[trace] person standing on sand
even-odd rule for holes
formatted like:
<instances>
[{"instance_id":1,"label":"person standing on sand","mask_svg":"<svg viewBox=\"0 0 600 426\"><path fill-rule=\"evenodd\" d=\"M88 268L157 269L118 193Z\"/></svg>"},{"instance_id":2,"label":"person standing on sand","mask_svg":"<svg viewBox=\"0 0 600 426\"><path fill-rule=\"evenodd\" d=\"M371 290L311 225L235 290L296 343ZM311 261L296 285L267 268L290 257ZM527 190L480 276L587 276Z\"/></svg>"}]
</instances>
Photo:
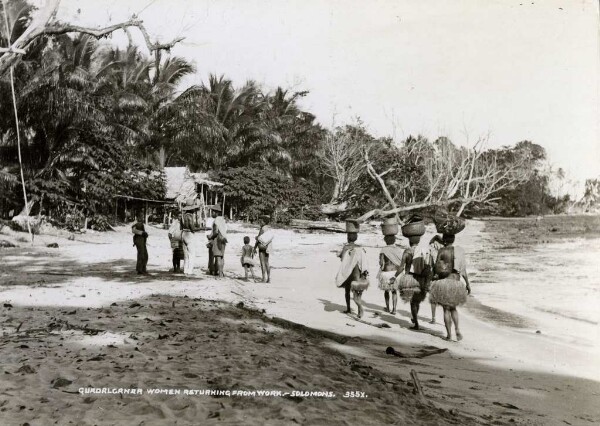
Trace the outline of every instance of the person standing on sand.
<instances>
[{"instance_id":1,"label":"person standing on sand","mask_svg":"<svg viewBox=\"0 0 600 426\"><path fill-rule=\"evenodd\" d=\"M209 242L205 245L208 249L208 275L216 275L216 269L215 265L213 252L212 250L213 242L209 240ZM212 229L214 222L214 218L210 216L206 218L205 229L205 233L208 238L212 233Z\"/></svg>"},{"instance_id":2,"label":"person standing on sand","mask_svg":"<svg viewBox=\"0 0 600 426\"><path fill-rule=\"evenodd\" d=\"M270 222L270 216L264 214L261 218L261 227L257 236L254 250L258 249L262 275L262 283L270 283L270 274L271 270L269 262L270 255L274 234L272 229L268 226Z\"/></svg>"},{"instance_id":3,"label":"person standing on sand","mask_svg":"<svg viewBox=\"0 0 600 426\"><path fill-rule=\"evenodd\" d=\"M339 255L341 262L340 268L336 276L336 285L345 289L346 310L344 313L351 314L350 299L350 292L353 291L353 297L358 309L358 317L361 318L363 313L362 298L362 292L368 288L368 268L366 252L363 248L356 244L358 232L347 232L347 244L344 245Z\"/></svg>"},{"instance_id":4,"label":"person standing on sand","mask_svg":"<svg viewBox=\"0 0 600 426\"><path fill-rule=\"evenodd\" d=\"M183 207L182 237L184 261L184 272L187 276L193 274L194 264L196 249L196 239L195 232L199 230L199 226L197 214L199 207L198 205L193 204Z\"/></svg>"},{"instance_id":5,"label":"person standing on sand","mask_svg":"<svg viewBox=\"0 0 600 426\"><path fill-rule=\"evenodd\" d=\"M137 253L136 272L139 274L147 274L148 253L147 250L146 242L148 235L145 231L144 221L144 217L141 213L137 215L137 220L132 227L133 239L133 245L137 248Z\"/></svg>"},{"instance_id":6,"label":"person standing on sand","mask_svg":"<svg viewBox=\"0 0 600 426\"><path fill-rule=\"evenodd\" d=\"M221 207L218 205L213 205L211 209L212 218L214 219L212 231L208 238L212 243L212 253L214 257L214 265L216 269L216 276L220 278L224 277L224 254L227 242L227 226L225 220L221 214Z\"/></svg>"},{"instance_id":7,"label":"person standing on sand","mask_svg":"<svg viewBox=\"0 0 600 426\"><path fill-rule=\"evenodd\" d=\"M173 273L181 272L181 268L180 265L181 261L184 257L182 235L182 216L179 212L176 219L174 219L168 231L168 235L170 242L172 250Z\"/></svg>"},{"instance_id":8,"label":"person standing on sand","mask_svg":"<svg viewBox=\"0 0 600 426\"><path fill-rule=\"evenodd\" d=\"M437 255L440 249L443 247L442 238L440 235L436 235L430 240L429 245L430 256L431 262L430 260L430 265L434 265L437 258ZM431 314L431 319L429 323L434 325L436 322L436 310L437 306L430 298ZM432 275L433 273L433 267L432 269Z\"/></svg>"},{"instance_id":9,"label":"person standing on sand","mask_svg":"<svg viewBox=\"0 0 600 426\"><path fill-rule=\"evenodd\" d=\"M384 297L386 306L385 310L395 316L397 304L397 294L398 286L396 280L397 275L401 272L403 252L401 248L395 245L396 239L396 235L385 235L384 239L386 246L382 248L379 258L380 269L377 276L378 284L378 288L384 291ZM390 297L390 291L392 294L392 310L390 311L389 301Z\"/></svg>"},{"instance_id":10,"label":"person standing on sand","mask_svg":"<svg viewBox=\"0 0 600 426\"><path fill-rule=\"evenodd\" d=\"M241 251L241 263L244 269L245 273L245 281L248 281L248 273L250 272L254 281L257 282L255 277L253 267L254 269L254 260L253 258L255 250L253 246L250 245L250 237L246 236L243 238L244 244Z\"/></svg>"},{"instance_id":11,"label":"person standing on sand","mask_svg":"<svg viewBox=\"0 0 600 426\"><path fill-rule=\"evenodd\" d=\"M456 309L457 306L465 303L467 298L471 291L466 268L466 256L464 250L458 246L454 246L455 236L450 234L444 234L442 238L443 248L439 250L434 269L438 279L431 284L430 297L431 302L442 305L444 312L444 321L447 332L446 340L451 340L451 335L452 323L454 323L457 341L461 341L463 337L460 332L458 311ZM464 283L460 280L462 276Z\"/></svg>"}]
</instances>

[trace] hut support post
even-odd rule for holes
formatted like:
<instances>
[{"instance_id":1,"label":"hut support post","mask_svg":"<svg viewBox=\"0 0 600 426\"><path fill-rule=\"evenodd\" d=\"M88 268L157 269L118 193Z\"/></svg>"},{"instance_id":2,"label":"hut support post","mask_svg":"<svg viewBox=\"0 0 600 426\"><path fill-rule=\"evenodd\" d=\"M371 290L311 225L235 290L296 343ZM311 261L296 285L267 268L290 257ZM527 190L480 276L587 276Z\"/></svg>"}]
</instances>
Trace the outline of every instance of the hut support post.
<instances>
[{"instance_id":1,"label":"hut support post","mask_svg":"<svg viewBox=\"0 0 600 426\"><path fill-rule=\"evenodd\" d=\"M222 214L223 217L225 214L225 204L226 196L224 192L223 197Z\"/></svg>"}]
</instances>

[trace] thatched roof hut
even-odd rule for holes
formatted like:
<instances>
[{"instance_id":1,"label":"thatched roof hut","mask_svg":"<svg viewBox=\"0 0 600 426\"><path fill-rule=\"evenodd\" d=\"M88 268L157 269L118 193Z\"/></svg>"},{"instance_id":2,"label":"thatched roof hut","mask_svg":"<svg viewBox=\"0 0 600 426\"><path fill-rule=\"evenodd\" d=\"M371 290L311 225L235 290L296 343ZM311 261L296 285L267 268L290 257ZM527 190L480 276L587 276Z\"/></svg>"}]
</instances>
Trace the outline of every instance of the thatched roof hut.
<instances>
[{"instance_id":1,"label":"thatched roof hut","mask_svg":"<svg viewBox=\"0 0 600 426\"><path fill-rule=\"evenodd\" d=\"M211 181L207 173L191 173L187 167L165 167L166 187L166 199L179 205L190 204L194 203L203 206L211 204L217 204L222 195L222 183Z\"/></svg>"}]
</instances>

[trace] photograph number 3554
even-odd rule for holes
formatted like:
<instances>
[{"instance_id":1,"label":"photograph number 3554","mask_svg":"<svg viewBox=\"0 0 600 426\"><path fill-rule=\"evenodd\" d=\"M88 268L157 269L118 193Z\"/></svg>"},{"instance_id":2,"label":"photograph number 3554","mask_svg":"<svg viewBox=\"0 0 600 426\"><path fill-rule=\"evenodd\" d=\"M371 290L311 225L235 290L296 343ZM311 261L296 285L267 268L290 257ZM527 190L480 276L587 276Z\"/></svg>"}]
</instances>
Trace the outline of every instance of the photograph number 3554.
<instances>
[{"instance_id":1,"label":"photograph number 3554","mask_svg":"<svg viewBox=\"0 0 600 426\"><path fill-rule=\"evenodd\" d=\"M462 425L600 425L600 268L600 4L593 0L374 0L103 0L0 0L0 425Z\"/></svg>"}]
</instances>

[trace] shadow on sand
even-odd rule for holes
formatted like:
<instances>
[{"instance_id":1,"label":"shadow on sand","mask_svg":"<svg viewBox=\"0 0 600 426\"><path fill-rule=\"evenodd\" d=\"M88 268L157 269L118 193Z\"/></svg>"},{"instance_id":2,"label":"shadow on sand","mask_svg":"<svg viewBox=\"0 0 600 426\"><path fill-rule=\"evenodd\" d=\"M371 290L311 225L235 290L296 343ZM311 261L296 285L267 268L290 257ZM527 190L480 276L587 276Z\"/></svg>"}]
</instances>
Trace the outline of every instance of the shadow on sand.
<instances>
[{"instance_id":1,"label":"shadow on sand","mask_svg":"<svg viewBox=\"0 0 600 426\"><path fill-rule=\"evenodd\" d=\"M411 330L412 322L384 312L382 312L379 306L369 303L362 302L365 308L365 315L372 314L367 318L372 319L379 319L389 324L397 325L403 328L406 328L417 333L423 333L444 339L445 335L441 332L427 328L423 328L421 324L419 330ZM318 299L324 306L324 310L327 312L345 312L345 306L340 304L335 303L325 299ZM397 313L409 317L410 315L407 311L397 310ZM425 323L427 319L421 318Z\"/></svg>"}]
</instances>

